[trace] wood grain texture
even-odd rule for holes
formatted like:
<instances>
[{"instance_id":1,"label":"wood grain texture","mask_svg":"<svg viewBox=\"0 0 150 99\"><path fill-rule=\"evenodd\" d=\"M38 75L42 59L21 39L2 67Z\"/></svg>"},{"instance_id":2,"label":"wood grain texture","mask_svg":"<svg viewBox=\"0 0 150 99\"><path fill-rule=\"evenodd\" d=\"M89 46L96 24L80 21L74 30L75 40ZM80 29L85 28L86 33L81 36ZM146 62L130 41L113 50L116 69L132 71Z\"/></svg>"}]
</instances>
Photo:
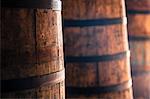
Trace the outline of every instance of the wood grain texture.
<instances>
[{"instance_id":1,"label":"wood grain texture","mask_svg":"<svg viewBox=\"0 0 150 99\"><path fill-rule=\"evenodd\" d=\"M126 24L121 23L119 24L113 24L105 26L106 25L100 26L78 27L64 27L64 36L65 52L65 56L95 56L110 55L126 51L128 51L127 33L126 28ZM104 87L106 86L120 84L131 79L130 72L130 67L129 56L127 56L122 59L106 61L102 62L90 62L86 63L73 62L75 63L66 62L66 85L67 87L71 86L76 87L97 87L95 86ZM63 0L63 13L64 19L73 20L83 20L102 19L106 18L104 19L122 18L126 16L125 13L125 9L123 0ZM115 92L101 93L95 95L93 94L87 96L83 94L84 95L75 95L73 96L68 93L67 94L67 98L81 98L90 99L94 98L115 99L132 99L132 91L131 89L127 89L119 92Z\"/></svg>"},{"instance_id":2,"label":"wood grain texture","mask_svg":"<svg viewBox=\"0 0 150 99\"><path fill-rule=\"evenodd\" d=\"M150 12L150 1L148 0L144 0L140 1L136 0L126 0L127 10L133 10L137 12L133 14L132 13L128 13L128 30L129 36L131 36L141 38L146 38L148 39L139 40L133 39L129 41L130 45L131 55L131 64L133 75L133 90L135 99L149 99L150 97L150 49L149 51L150 47L150 13L138 13L139 11L142 12Z\"/></svg>"},{"instance_id":3,"label":"wood grain texture","mask_svg":"<svg viewBox=\"0 0 150 99\"><path fill-rule=\"evenodd\" d=\"M61 12L59 11L53 11L50 9L33 9L11 8L2 8L2 42L1 46L2 54L2 68L1 72L2 72L1 80L19 79L36 76L40 76L58 72L64 69L63 48L62 34L61 17ZM41 86L37 87L39 88L17 91L6 93L2 93L2 97L5 98L37 98L60 99L64 99L65 97L64 87L65 87L64 83L64 79L59 82L51 85Z\"/></svg>"}]
</instances>

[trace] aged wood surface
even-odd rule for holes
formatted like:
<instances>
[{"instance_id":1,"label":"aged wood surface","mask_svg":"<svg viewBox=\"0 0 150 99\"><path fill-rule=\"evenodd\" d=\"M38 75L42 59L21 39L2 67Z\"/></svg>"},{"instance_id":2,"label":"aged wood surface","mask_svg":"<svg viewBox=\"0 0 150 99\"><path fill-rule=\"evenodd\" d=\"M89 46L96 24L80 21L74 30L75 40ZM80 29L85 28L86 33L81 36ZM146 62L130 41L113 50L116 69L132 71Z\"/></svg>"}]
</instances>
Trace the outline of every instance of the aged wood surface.
<instances>
[{"instance_id":1,"label":"aged wood surface","mask_svg":"<svg viewBox=\"0 0 150 99\"><path fill-rule=\"evenodd\" d=\"M128 0L126 1L128 16L128 27L129 39L131 54L131 62L133 82L133 87L134 97L137 99L149 99L150 97L150 49L150 27L150 1L148 0L144 0L140 1L136 0Z\"/></svg>"},{"instance_id":2,"label":"aged wood surface","mask_svg":"<svg viewBox=\"0 0 150 99\"><path fill-rule=\"evenodd\" d=\"M32 77L36 76L41 77L44 75L53 74L51 73L56 73L64 69L63 48L62 36L61 11L54 11L50 9L34 9L14 8L2 8L2 35L1 33L2 39L1 45L2 55L2 71L1 69L2 75L1 80L21 79L24 78ZM14 91L10 92L2 93L2 97L5 98L30 98L51 99L65 99L65 94L64 90L65 86L64 81L64 77L63 79L53 84L42 85L36 88L18 91Z\"/></svg>"},{"instance_id":3,"label":"aged wood surface","mask_svg":"<svg viewBox=\"0 0 150 99\"><path fill-rule=\"evenodd\" d=\"M127 33L126 29L126 25L123 21L122 23L117 24L90 26L77 27L69 26L71 27L64 26L64 37L65 53L65 57L71 56L74 57L98 56L109 55L115 54L128 51ZM130 72L130 68L129 55L127 55L127 56L121 59L97 62L67 62L66 60L66 87L103 87L120 84L131 79ZM108 20L106 19L122 18L126 17L125 13L125 9L123 0L63 0L63 7L64 25L65 23L66 25L65 20L83 20L104 19ZM132 99L132 91L130 88L124 90L113 92L113 91L106 93L102 93L96 94L92 93L86 94L77 94L69 92L67 92L67 98L83 98L88 99L86 98L92 99L90 98L119 99Z\"/></svg>"}]
</instances>

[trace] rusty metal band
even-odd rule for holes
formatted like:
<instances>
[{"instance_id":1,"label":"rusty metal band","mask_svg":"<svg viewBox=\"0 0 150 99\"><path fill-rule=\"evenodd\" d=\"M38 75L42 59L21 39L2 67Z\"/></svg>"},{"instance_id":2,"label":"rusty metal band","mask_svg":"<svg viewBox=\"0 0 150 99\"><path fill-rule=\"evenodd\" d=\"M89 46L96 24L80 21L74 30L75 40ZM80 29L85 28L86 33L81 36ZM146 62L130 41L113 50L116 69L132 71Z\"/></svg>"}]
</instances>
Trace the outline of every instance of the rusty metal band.
<instances>
[{"instance_id":1,"label":"rusty metal band","mask_svg":"<svg viewBox=\"0 0 150 99\"><path fill-rule=\"evenodd\" d=\"M132 10L131 9L127 10L128 15L129 14L134 14L132 15L137 14L150 14L150 10L143 10L145 11L141 10Z\"/></svg>"},{"instance_id":2,"label":"rusty metal band","mask_svg":"<svg viewBox=\"0 0 150 99\"><path fill-rule=\"evenodd\" d=\"M59 0L2 0L1 3L2 7L13 8L39 8L48 9L61 10L61 1Z\"/></svg>"},{"instance_id":3,"label":"rusty metal band","mask_svg":"<svg viewBox=\"0 0 150 99\"><path fill-rule=\"evenodd\" d=\"M139 76L146 75L150 75L150 71L139 71L141 72L137 71L133 71L131 72L132 76Z\"/></svg>"},{"instance_id":4,"label":"rusty metal band","mask_svg":"<svg viewBox=\"0 0 150 99\"><path fill-rule=\"evenodd\" d=\"M70 95L91 95L103 93L112 92L116 92L123 91L127 89L131 88L132 84L132 81L130 80L125 82L124 82L120 84L110 86L102 87L72 87L70 86L66 88L67 93Z\"/></svg>"},{"instance_id":5,"label":"rusty metal band","mask_svg":"<svg viewBox=\"0 0 150 99\"><path fill-rule=\"evenodd\" d=\"M150 36L133 36L129 35L128 37L129 41L150 41Z\"/></svg>"},{"instance_id":6,"label":"rusty metal band","mask_svg":"<svg viewBox=\"0 0 150 99\"><path fill-rule=\"evenodd\" d=\"M60 82L64 80L65 78L65 70L63 70L61 71L45 75L32 77L26 78L17 79L7 80L1 80L1 90L3 93L8 92L15 91L19 91L24 90L37 88L45 85L52 85Z\"/></svg>"},{"instance_id":7,"label":"rusty metal band","mask_svg":"<svg viewBox=\"0 0 150 99\"><path fill-rule=\"evenodd\" d=\"M115 54L109 55L95 56L66 56L65 58L65 62L69 63L78 62L101 62L102 60L102 62L106 61L110 61L115 60L122 59L128 56L130 56L130 51L127 51L123 52Z\"/></svg>"},{"instance_id":8,"label":"rusty metal band","mask_svg":"<svg viewBox=\"0 0 150 99\"><path fill-rule=\"evenodd\" d=\"M126 24L127 22L127 18L125 17L121 18L123 17L119 18L110 18L96 19L84 19L78 20L68 19L64 19L63 26L64 24L64 28L67 27L80 27L95 26L100 26L109 25L122 24Z\"/></svg>"}]
</instances>

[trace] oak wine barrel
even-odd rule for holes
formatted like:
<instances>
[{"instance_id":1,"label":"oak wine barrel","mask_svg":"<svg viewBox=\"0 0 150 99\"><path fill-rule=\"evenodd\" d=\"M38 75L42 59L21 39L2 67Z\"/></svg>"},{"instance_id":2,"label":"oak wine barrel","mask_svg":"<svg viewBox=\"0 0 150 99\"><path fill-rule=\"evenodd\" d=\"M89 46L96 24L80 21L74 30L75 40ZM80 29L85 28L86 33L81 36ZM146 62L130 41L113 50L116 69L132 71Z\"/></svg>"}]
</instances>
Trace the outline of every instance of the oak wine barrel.
<instances>
[{"instance_id":1,"label":"oak wine barrel","mask_svg":"<svg viewBox=\"0 0 150 99\"><path fill-rule=\"evenodd\" d=\"M128 23L129 41L131 53L131 64L133 83L133 91L135 99L150 99L150 0L126 0L127 11L128 19Z\"/></svg>"},{"instance_id":2,"label":"oak wine barrel","mask_svg":"<svg viewBox=\"0 0 150 99\"><path fill-rule=\"evenodd\" d=\"M22 98L29 99L33 98L34 99L65 99L65 92L64 77L65 79L64 71L63 46L62 35L61 12L61 0L2 0L1 17L2 26L1 41L1 65L2 63L1 70L1 98L8 98L12 99L16 98L18 99Z\"/></svg>"},{"instance_id":3,"label":"oak wine barrel","mask_svg":"<svg viewBox=\"0 0 150 99\"><path fill-rule=\"evenodd\" d=\"M129 51L127 37L126 21L125 8L124 0L63 0L63 7L64 29L64 38L66 75L66 95L67 99L71 98L72 99L76 98L83 99L83 98L88 99L96 98L97 99L132 99L131 78L130 72Z\"/></svg>"}]
</instances>

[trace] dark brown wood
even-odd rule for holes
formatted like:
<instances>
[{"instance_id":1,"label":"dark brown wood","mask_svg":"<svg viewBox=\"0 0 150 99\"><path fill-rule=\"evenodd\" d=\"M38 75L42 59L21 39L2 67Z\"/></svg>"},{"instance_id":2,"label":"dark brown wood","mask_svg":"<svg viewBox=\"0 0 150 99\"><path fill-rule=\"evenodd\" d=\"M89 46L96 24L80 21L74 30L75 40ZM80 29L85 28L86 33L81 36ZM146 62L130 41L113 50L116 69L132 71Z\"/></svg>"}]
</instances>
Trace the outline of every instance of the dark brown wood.
<instances>
[{"instance_id":1,"label":"dark brown wood","mask_svg":"<svg viewBox=\"0 0 150 99\"><path fill-rule=\"evenodd\" d=\"M6 86L12 88L3 88L6 92L2 91L1 97L6 98L37 98L60 99L65 99L64 71L63 73L64 68L63 49L62 35L61 16L61 11L57 11L50 9L41 9L35 8L37 9L13 8L2 8L1 13L2 17L1 18L2 25L1 42L1 54L2 58L1 63L1 80L7 82L9 85L10 83L9 81L14 82L11 84L20 87L16 88L10 85ZM26 82L30 84L28 86L21 82Z\"/></svg>"},{"instance_id":2,"label":"dark brown wood","mask_svg":"<svg viewBox=\"0 0 150 99\"><path fill-rule=\"evenodd\" d=\"M124 0L63 0L63 4L64 26L64 36L66 67L66 82L67 98L71 98L92 99L94 98L99 99L132 99L132 92L130 80L131 79L130 72L129 58L127 37L125 13Z\"/></svg>"},{"instance_id":3,"label":"dark brown wood","mask_svg":"<svg viewBox=\"0 0 150 99\"><path fill-rule=\"evenodd\" d=\"M131 64L132 70L133 86L133 90L135 99L150 99L150 49L149 51L150 47L150 1L148 0L126 0L127 9L128 15L128 27L129 39L131 54Z\"/></svg>"}]
</instances>

